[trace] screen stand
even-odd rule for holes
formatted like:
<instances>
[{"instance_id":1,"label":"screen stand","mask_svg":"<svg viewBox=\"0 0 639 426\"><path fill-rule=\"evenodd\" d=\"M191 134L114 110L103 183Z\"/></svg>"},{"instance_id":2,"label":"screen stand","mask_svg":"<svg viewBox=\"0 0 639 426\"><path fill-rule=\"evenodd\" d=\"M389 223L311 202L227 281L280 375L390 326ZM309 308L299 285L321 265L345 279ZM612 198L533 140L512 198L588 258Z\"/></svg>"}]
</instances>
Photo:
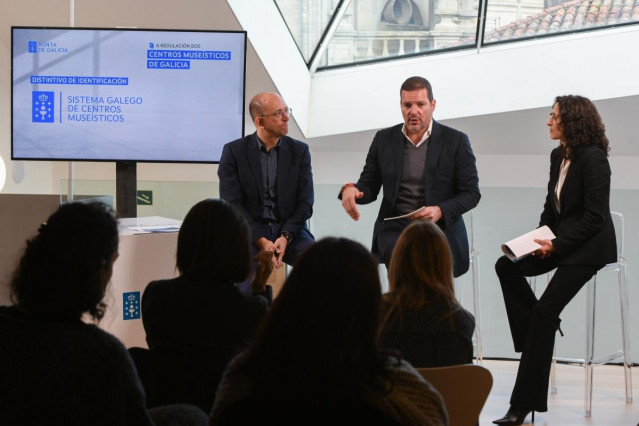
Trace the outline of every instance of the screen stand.
<instances>
[{"instance_id":1,"label":"screen stand","mask_svg":"<svg viewBox=\"0 0 639 426\"><path fill-rule=\"evenodd\" d=\"M137 181L136 162L116 162L116 209L119 218L132 218L137 217Z\"/></svg>"}]
</instances>

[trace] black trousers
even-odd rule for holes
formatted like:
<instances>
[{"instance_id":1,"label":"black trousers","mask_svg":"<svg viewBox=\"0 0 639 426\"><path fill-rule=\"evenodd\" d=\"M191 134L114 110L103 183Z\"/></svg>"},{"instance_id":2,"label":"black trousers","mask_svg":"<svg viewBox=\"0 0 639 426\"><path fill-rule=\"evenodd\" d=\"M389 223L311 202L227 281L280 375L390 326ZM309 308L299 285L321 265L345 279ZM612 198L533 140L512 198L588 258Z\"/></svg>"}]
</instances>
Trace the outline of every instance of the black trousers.
<instances>
[{"instance_id":1,"label":"black trousers","mask_svg":"<svg viewBox=\"0 0 639 426\"><path fill-rule=\"evenodd\" d=\"M547 402L549 378L556 332L560 322L559 316L565 307L597 271L599 267L575 265L562 265L558 266L553 256L545 259L529 256L516 263L512 262L503 255L496 263L495 268L501 285L515 350L522 353L515 384L510 401L511 405L520 408L543 412L547 411ZM538 300L526 278L543 274L556 269L546 289Z\"/></svg>"}]
</instances>

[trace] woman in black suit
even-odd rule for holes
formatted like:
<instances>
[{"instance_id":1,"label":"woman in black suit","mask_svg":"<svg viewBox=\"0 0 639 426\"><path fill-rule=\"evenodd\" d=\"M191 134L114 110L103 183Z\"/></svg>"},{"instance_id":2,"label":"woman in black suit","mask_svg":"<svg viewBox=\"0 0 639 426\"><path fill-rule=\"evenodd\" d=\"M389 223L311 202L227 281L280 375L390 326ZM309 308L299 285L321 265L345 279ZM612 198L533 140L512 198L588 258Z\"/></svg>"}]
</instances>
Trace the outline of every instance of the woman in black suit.
<instances>
[{"instance_id":1,"label":"woman in black suit","mask_svg":"<svg viewBox=\"0 0 639 426\"><path fill-rule=\"evenodd\" d=\"M532 255L514 263L504 256L499 259L495 266L501 285L515 350L522 353L516 381L507 414L493 423L503 425L521 425L528 414L535 411L547 412L547 392L555 335L560 323L559 315L570 301L601 267L617 259L616 239L609 206L611 172L607 156L609 149L604 125L594 105L585 97L568 95L556 97L548 123L551 139L560 141L560 145L552 151L548 191L539 226L547 225L557 237L551 240L535 240L541 246ZM554 276L538 300L525 278L542 274L555 269Z\"/></svg>"}]
</instances>

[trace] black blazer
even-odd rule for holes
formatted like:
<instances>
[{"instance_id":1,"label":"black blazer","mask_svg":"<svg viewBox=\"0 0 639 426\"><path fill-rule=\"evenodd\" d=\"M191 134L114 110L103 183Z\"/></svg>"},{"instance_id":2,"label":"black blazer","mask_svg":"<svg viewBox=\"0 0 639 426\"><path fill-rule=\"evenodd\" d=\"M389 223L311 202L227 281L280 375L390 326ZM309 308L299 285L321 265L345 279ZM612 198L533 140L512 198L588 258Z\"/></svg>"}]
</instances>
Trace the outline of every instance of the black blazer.
<instances>
[{"instance_id":1,"label":"black blazer","mask_svg":"<svg viewBox=\"0 0 639 426\"><path fill-rule=\"evenodd\" d=\"M469 269L469 248L466 230L462 215L476 206L481 198L479 188L475 157L466 134L434 121L427 151L424 206L439 206L442 212L442 217L438 223L448 239L454 262L455 276L461 275ZM372 252L379 257L379 251L377 245L377 235L385 217L389 217L394 214L403 168L405 137L401 130L403 123L377 132L369 150L364 168L355 186L364 194L363 198L357 200L357 204L366 204L376 200L380 190L383 186L383 197L378 216L374 226Z\"/></svg>"},{"instance_id":2,"label":"black blazer","mask_svg":"<svg viewBox=\"0 0 639 426\"><path fill-rule=\"evenodd\" d=\"M606 153L595 145L583 147L572 160L560 193L561 212L557 213L555 198L555 189L559 176L562 159L559 147L555 148L550 155L551 164L547 195L539 225L547 225L556 235L553 244L559 265L585 265L601 267L617 260L616 237L609 206L611 171Z\"/></svg>"},{"instance_id":3,"label":"black blazer","mask_svg":"<svg viewBox=\"0 0 639 426\"><path fill-rule=\"evenodd\" d=\"M237 207L248 221L252 232L252 242L264 236L261 224L263 209L263 183L257 135L255 133L228 143L224 146L218 169L220 197ZM278 210L283 224L281 230L295 234L306 225L306 220L310 218L313 210L314 194L310 152L307 144L283 135L279 142L277 181Z\"/></svg>"}]
</instances>

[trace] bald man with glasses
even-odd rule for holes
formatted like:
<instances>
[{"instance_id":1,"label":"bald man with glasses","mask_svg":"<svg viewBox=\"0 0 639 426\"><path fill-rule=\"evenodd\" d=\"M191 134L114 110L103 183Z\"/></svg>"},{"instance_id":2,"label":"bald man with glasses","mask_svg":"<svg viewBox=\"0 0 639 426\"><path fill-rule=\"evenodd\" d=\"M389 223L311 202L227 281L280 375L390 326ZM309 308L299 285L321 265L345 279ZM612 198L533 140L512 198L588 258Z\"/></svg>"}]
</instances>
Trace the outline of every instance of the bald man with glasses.
<instances>
[{"instance_id":1,"label":"bald man with glasses","mask_svg":"<svg viewBox=\"0 0 639 426\"><path fill-rule=\"evenodd\" d=\"M249 105L249 112L257 130L252 134L228 143L224 146L218 170L220 197L237 207L250 224L254 253L264 250L272 251L272 264L278 269L284 263L293 265L300 254L315 242L305 223L312 215L314 195L310 152L307 144L287 136L291 110L277 93L264 92L254 96ZM248 293L247 284L242 284L241 289Z\"/></svg>"}]
</instances>

